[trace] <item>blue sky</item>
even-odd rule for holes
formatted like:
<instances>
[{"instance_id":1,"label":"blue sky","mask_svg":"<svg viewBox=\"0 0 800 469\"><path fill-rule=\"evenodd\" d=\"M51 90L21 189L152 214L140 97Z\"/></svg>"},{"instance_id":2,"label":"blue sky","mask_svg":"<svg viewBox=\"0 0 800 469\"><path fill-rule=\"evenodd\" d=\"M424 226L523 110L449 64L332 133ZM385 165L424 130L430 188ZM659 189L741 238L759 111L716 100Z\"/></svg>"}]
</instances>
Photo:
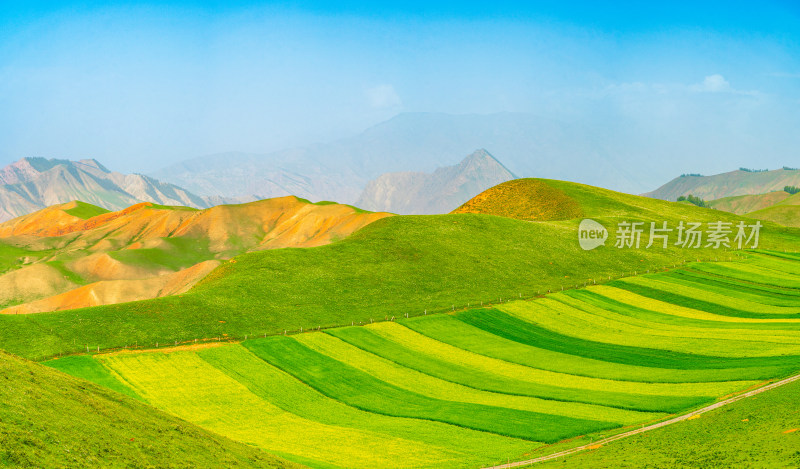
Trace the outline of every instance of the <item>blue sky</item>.
<instances>
[{"instance_id":1,"label":"blue sky","mask_svg":"<svg viewBox=\"0 0 800 469\"><path fill-rule=\"evenodd\" d=\"M430 111L456 113L529 112L602 129L612 125L621 151L641 153L642 158L686 157L686 172L717 172L742 166L755 167L800 166L800 6L795 2L558 2L280 2L0 2L0 166L26 156L97 159L115 170L146 172L186 158L230 150L260 152L349 136L401 112Z\"/></svg>"}]
</instances>

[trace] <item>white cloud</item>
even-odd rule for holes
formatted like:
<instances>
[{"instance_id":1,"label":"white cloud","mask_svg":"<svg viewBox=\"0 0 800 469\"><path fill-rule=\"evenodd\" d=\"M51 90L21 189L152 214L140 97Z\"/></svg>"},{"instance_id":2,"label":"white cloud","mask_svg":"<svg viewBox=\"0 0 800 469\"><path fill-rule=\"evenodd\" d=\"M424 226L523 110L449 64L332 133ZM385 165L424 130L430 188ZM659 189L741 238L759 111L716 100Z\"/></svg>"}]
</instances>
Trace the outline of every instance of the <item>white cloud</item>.
<instances>
[{"instance_id":1,"label":"white cloud","mask_svg":"<svg viewBox=\"0 0 800 469\"><path fill-rule=\"evenodd\" d=\"M704 80L701 84L693 85L689 88L694 91L717 93L715 92L730 92L734 91L729 83L722 75L714 74L715 75L706 76Z\"/></svg>"},{"instance_id":2,"label":"white cloud","mask_svg":"<svg viewBox=\"0 0 800 469\"><path fill-rule=\"evenodd\" d=\"M369 103L374 108L381 109L402 107L402 100L392 85L388 84L382 84L366 90L365 93Z\"/></svg>"}]
</instances>

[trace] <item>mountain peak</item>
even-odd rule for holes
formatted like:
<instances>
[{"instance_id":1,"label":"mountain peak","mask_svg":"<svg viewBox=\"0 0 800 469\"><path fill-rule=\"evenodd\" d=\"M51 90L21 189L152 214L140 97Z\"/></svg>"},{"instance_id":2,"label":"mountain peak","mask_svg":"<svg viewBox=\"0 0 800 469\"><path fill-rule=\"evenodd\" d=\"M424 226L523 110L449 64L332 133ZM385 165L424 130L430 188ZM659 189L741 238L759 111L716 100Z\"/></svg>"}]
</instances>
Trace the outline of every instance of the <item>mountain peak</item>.
<instances>
[{"instance_id":1,"label":"mountain peak","mask_svg":"<svg viewBox=\"0 0 800 469\"><path fill-rule=\"evenodd\" d=\"M18 163L26 164L37 172L44 172L59 165L68 165L72 163L70 160L56 159L50 159L42 157L25 157L14 164L20 164Z\"/></svg>"},{"instance_id":2,"label":"mountain peak","mask_svg":"<svg viewBox=\"0 0 800 469\"><path fill-rule=\"evenodd\" d=\"M456 165L437 168L433 173L413 172L403 172L385 173L368 183L356 205L369 210L382 211L405 214L426 214L447 213L477 194L495 185L516 178L497 159L484 149L479 149L469 155Z\"/></svg>"},{"instance_id":3,"label":"mountain peak","mask_svg":"<svg viewBox=\"0 0 800 469\"><path fill-rule=\"evenodd\" d=\"M497 167L495 170L508 172L511 176L511 179L515 179L518 177L512 172L487 150L483 148L476 150L465 158L459 165L466 167L472 165L480 165L488 167Z\"/></svg>"},{"instance_id":4,"label":"mountain peak","mask_svg":"<svg viewBox=\"0 0 800 469\"><path fill-rule=\"evenodd\" d=\"M77 162L80 164L98 169L106 173L110 173L112 171L110 171L104 166L96 160L94 159L82 159Z\"/></svg>"},{"instance_id":5,"label":"mountain peak","mask_svg":"<svg viewBox=\"0 0 800 469\"><path fill-rule=\"evenodd\" d=\"M209 206L207 201L177 186L141 176L116 173L111 172L93 158L75 161L34 157L27 157L0 169L0 222L34 212L48 206L66 203L76 199L111 210L118 210L140 202L150 202L162 205L180 205L204 208Z\"/></svg>"}]
</instances>

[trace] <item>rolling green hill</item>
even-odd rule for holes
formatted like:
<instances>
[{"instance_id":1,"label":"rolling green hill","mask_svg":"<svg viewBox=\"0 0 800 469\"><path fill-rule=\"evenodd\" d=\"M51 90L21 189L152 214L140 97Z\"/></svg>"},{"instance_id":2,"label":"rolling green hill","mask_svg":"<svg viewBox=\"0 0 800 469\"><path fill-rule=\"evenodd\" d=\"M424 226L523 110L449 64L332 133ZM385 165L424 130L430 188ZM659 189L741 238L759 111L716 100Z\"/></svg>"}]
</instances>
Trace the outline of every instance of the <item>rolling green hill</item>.
<instances>
[{"instance_id":1,"label":"rolling green hill","mask_svg":"<svg viewBox=\"0 0 800 469\"><path fill-rule=\"evenodd\" d=\"M800 194L795 194L773 205L747 214L748 217L774 222L785 226L796 227L800 227Z\"/></svg>"},{"instance_id":2,"label":"rolling green hill","mask_svg":"<svg viewBox=\"0 0 800 469\"><path fill-rule=\"evenodd\" d=\"M747 253L746 259L713 263L693 263L684 267L551 294L532 299L371 324L254 339L235 344L218 343L153 351L129 351L56 359L46 364L141 398L153 406L235 440L247 442L310 467L479 467L578 445L712 403L716 400L800 371L800 255L765 251ZM796 410L785 414L755 414L749 418L776 439L798 419ZM618 461L646 461L639 453L601 460L619 468ZM730 441L723 428L715 428L723 442ZM794 401L786 397L774 401L785 406ZM686 465L692 467L691 453L684 453Z\"/></svg>"},{"instance_id":3,"label":"rolling green hill","mask_svg":"<svg viewBox=\"0 0 800 469\"><path fill-rule=\"evenodd\" d=\"M739 170L710 176L692 175L683 175L672 180L655 190L642 195L664 200L676 200L679 196L692 194L706 200L712 200L741 195L763 194L775 191L781 191L786 186L800 186L800 169L784 169L768 171L747 171Z\"/></svg>"},{"instance_id":4,"label":"rolling green hill","mask_svg":"<svg viewBox=\"0 0 800 469\"><path fill-rule=\"evenodd\" d=\"M598 469L602 468L633 467L644 469L671 467L690 468L700 467L725 469L735 467L763 467L788 468L800 466L800 414L797 409L797 397L800 392L800 383L796 382L707 413L698 418L624 439L591 451L574 455L564 459L533 466L546 469L563 468Z\"/></svg>"},{"instance_id":5,"label":"rolling green hill","mask_svg":"<svg viewBox=\"0 0 800 469\"><path fill-rule=\"evenodd\" d=\"M0 351L0 466L17 467L143 467L203 467L274 468L295 466L256 449L199 428L192 424L156 410L134 399ZM108 379L100 382L108 386L114 379L101 367ZM94 379L103 373L94 373Z\"/></svg>"},{"instance_id":6,"label":"rolling green hill","mask_svg":"<svg viewBox=\"0 0 800 469\"><path fill-rule=\"evenodd\" d=\"M145 301L49 313L0 316L0 345L12 353L34 358L89 349L187 342L199 339L254 336L295 330L362 322L395 316L411 315L521 297L653 269L694 259L731 256L719 250L653 246L650 250L612 247L618 221L669 221L675 226L679 220L703 222L750 220L717 211L639 197L578 184L542 180L578 204L584 214L605 224L611 233L608 246L583 252L577 244L577 220L533 223L509 218L477 214L393 217L378 220L345 239L330 245L307 249L281 249L245 254L225 263L185 294ZM796 248L799 231L770 224L762 230L761 246L777 249ZM517 198L536 196L522 190Z\"/></svg>"},{"instance_id":7,"label":"rolling green hill","mask_svg":"<svg viewBox=\"0 0 800 469\"><path fill-rule=\"evenodd\" d=\"M546 180L522 180L493 191L509 203L517 200L521 209L493 202L491 192L469 206L477 213L383 218L332 244L310 248L290 248L248 253L224 263L187 293L153 300L49 313L0 316L0 347L31 358L84 351L108 351L50 360L47 365L99 384L214 432L310 467L472 467L514 459L526 459L534 452L579 444L691 409L800 370L800 256L796 255L800 230L765 223L759 251L738 251L655 246L637 249L613 247L619 222L753 222L721 211L633 196L577 184ZM602 223L610 232L606 247L582 251L577 242L578 213ZM346 325L310 333L313 327ZM281 335L302 328L306 333ZM701 258L719 262L688 262Z\"/></svg>"},{"instance_id":8,"label":"rolling green hill","mask_svg":"<svg viewBox=\"0 0 800 469\"><path fill-rule=\"evenodd\" d=\"M707 202L708 206L715 209L742 215L769 207L779 203L790 197L790 194L782 190L763 194L747 195L727 197Z\"/></svg>"}]
</instances>

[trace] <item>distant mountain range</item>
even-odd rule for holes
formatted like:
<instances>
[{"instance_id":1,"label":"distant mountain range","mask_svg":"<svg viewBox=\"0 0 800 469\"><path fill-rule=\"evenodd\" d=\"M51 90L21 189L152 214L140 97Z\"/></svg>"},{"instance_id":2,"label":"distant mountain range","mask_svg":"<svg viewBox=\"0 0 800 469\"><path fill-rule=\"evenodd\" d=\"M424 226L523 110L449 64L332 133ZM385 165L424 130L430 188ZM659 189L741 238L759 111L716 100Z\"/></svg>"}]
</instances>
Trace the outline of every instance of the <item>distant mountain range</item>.
<instances>
[{"instance_id":1,"label":"distant mountain range","mask_svg":"<svg viewBox=\"0 0 800 469\"><path fill-rule=\"evenodd\" d=\"M150 177L138 174L123 174L110 171L94 159L75 161L39 158L24 158L0 170L0 221L4 221L39 210L48 206L75 200L79 200L111 210L119 210L139 202L149 202L166 205L179 205L200 208L210 207L210 202L177 186L161 182Z\"/></svg>"},{"instance_id":2,"label":"distant mountain range","mask_svg":"<svg viewBox=\"0 0 800 469\"><path fill-rule=\"evenodd\" d=\"M515 178L513 174L487 151L482 149L468 156L457 165L438 168L432 173L416 172L402 172L386 173L369 182L355 205L361 208L374 211L384 211L401 214L435 214L448 213L479 193L493 186Z\"/></svg>"},{"instance_id":3,"label":"distant mountain range","mask_svg":"<svg viewBox=\"0 0 800 469\"><path fill-rule=\"evenodd\" d=\"M265 154L226 153L191 159L154 172L150 175L160 180L169 181L200 195L276 197L291 194L313 200L332 200L355 205L368 182L386 173L420 171L432 172L437 168L454 165L477 148L485 148L502 160L509 171L521 177L532 176L569 180L632 192L642 192L647 186L631 161L618 161L609 136L597 130L522 113L475 114L459 115L435 113L405 113L368 129L357 136L330 143L313 145Z\"/></svg>"},{"instance_id":4,"label":"distant mountain range","mask_svg":"<svg viewBox=\"0 0 800 469\"><path fill-rule=\"evenodd\" d=\"M728 197L744 195L761 194L783 190L785 186L800 186L800 170L796 169L785 168L771 171L759 171L739 170L710 176L692 175L683 175L672 180L655 190L641 195L658 199L674 201L680 196L693 195L708 201Z\"/></svg>"}]
</instances>

